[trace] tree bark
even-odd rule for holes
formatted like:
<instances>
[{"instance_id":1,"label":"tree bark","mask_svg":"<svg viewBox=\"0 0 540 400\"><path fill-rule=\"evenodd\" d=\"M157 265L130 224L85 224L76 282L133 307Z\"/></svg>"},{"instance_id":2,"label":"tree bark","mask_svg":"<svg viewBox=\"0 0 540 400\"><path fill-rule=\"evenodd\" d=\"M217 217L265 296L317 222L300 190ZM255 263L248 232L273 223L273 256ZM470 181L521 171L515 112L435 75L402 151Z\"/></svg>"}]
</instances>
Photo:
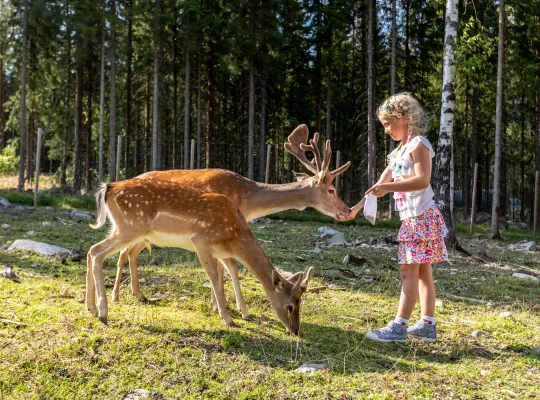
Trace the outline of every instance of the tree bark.
<instances>
[{"instance_id":1,"label":"tree bark","mask_svg":"<svg viewBox=\"0 0 540 400\"><path fill-rule=\"evenodd\" d=\"M520 169L521 174L520 201L520 220L524 222L525 216L525 151L524 147L525 131L525 112L526 108L525 97L525 88L522 89L521 106L521 146Z\"/></svg>"},{"instance_id":2,"label":"tree bark","mask_svg":"<svg viewBox=\"0 0 540 400\"><path fill-rule=\"evenodd\" d=\"M396 64L397 38L397 24L396 20L397 8L397 0L392 0L392 23L391 39L392 43L391 54L391 83L390 94L395 96L396 92L396 81L397 77ZM389 208L389 217L390 219L394 217L394 213L395 203L393 195L390 195ZM389 146L388 150L390 154L395 148L395 141L388 135L389 142Z\"/></svg>"},{"instance_id":3,"label":"tree bark","mask_svg":"<svg viewBox=\"0 0 540 400\"><path fill-rule=\"evenodd\" d=\"M478 97L478 87L476 82L473 82L472 104L471 107L471 165L474 166L478 162L477 135L477 119ZM471 204L471 213L473 207L476 208L480 201L481 195L477 197L476 204ZM478 179L477 184L477 193L481 193L481 181L482 180Z\"/></svg>"},{"instance_id":4,"label":"tree bark","mask_svg":"<svg viewBox=\"0 0 540 400\"><path fill-rule=\"evenodd\" d=\"M99 142L98 181L99 183L103 182L103 165L104 153L103 155L104 147L104 112L105 90L105 60L106 56L105 47L106 23L106 4L104 0L102 2L102 14L103 12L101 39L101 50L100 83L100 100L99 123Z\"/></svg>"},{"instance_id":5,"label":"tree bark","mask_svg":"<svg viewBox=\"0 0 540 400\"><path fill-rule=\"evenodd\" d=\"M440 124L440 130L436 160L435 177L435 192L437 205L443 216L449 232L445 239L447 246L453 248L459 248L459 244L454 231L454 226L451 205L451 196L453 196L451 189L450 175L452 158L452 148L455 102L455 84L454 79L456 66L455 53L455 42L457 34L458 16L456 0L447 0L445 22L444 56L443 65L443 85Z\"/></svg>"},{"instance_id":6,"label":"tree bark","mask_svg":"<svg viewBox=\"0 0 540 400\"><path fill-rule=\"evenodd\" d=\"M87 58L87 112L86 135L86 158L85 162L86 188L87 193L91 192L92 188L93 172L93 161L92 138L93 110L93 85L94 73L92 60L93 54L93 45L91 40L88 40L88 44L89 52L91 56Z\"/></svg>"},{"instance_id":7,"label":"tree bark","mask_svg":"<svg viewBox=\"0 0 540 400\"><path fill-rule=\"evenodd\" d=\"M376 178L376 146L375 123L375 99L374 92L375 88L374 73L374 43L376 12L376 5L372 3L375 0L367 0L368 8L368 92L368 187L374 185Z\"/></svg>"},{"instance_id":8,"label":"tree bark","mask_svg":"<svg viewBox=\"0 0 540 400\"><path fill-rule=\"evenodd\" d=\"M28 32L28 13L29 4L28 0L24 0L23 25L22 29L23 41L23 48L21 72L21 101L20 134L20 160L18 184L17 191L21 193L24 189L25 177L27 137L26 134L26 91L27 69L27 54Z\"/></svg>"},{"instance_id":9,"label":"tree bark","mask_svg":"<svg viewBox=\"0 0 540 400\"><path fill-rule=\"evenodd\" d=\"M110 112L109 118L110 120L109 127L109 177L110 181L116 181L116 121L116 36L116 0L111 0L110 7L110 13L111 17L110 24L110 90L109 100Z\"/></svg>"},{"instance_id":10,"label":"tree bark","mask_svg":"<svg viewBox=\"0 0 540 400\"><path fill-rule=\"evenodd\" d=\"M206 168L211 168L211 159L212 153L211 149L213 140L214 132L214 60L213 45L210 41L209 48L206 58L207 80L207 118L206 141L206 151L205 160Z\"/></svg>"},{"instance_id":11,"label":"tree bark","mask_svg":"<svg viewBox=\"0 0 540 400\"><path fill-rule=\"evenodd\" d=\"M76 98L75 121L74 155L73 189L76 194L80 194L81 190L81 153L82 131L83 95L83 73L82 50L82 41L79 32L79 36L77 43L78 48L76 54Z\"/></svg>"},{"instance_id":12,"label":"tree bark","mask_svg":"<svg viewBox=\"0 0 540 400\"><path fill-rule=\"evenodd\" d=\"M321 118L322 78L321 70L322 68L322 40L323 42L322 33L322 6L320 0L315 0L314 4L316 8L315 27L316 33L316 47L315 70L316 99L316 126L317 132L321 132Z\"/></svg>"},{"instance_id":13,"label":"tree bark","mask_svg":"<svg viewBox=\"0 0 540 400\"><path fill-rule=\"evenodd\" d=\"M0 57L0 153L5 146L5 133L4 128L5 124L4 119L4 64L3 59L4 58Z\"/></svg>"},{"instance_id":14,"label":"tree bark","mask_svg":"<svg viewBox=\"0 0 540 400\"><path fill-rule=\"evenodd\" d=\"M130 150L132 143L132 133L133 129L132 112L132 78L133 70L132 72L133 56L133 0L129 0L128 5L127 17L128 21L128 34L127 63L126 67L127 71L126 82L126 123L125 152L125 177L130 178L130 167L132 163L132 160L130 156Z\"/></svg>"},{"instance_id":15,"label":"tree bark","mask_svg":"<svg viewBox=\"0 0 540 400\"><path fill-rule=\"evenodd\" d=\"M468 174L471 169L469 162L469 143L470 143L468 131L469 125L469 81L468 77L466 82L465 101L465 113L464 136L465 143L463 155L463 164L462 168L463 172L462 196L463 204L463 216L464 220L468 215L470 206L470 182L471 176Z\"/></svg>"},{"instance_id":16,"label":"tree bark","mask_svg":"<svg viewBox=\"0 0 540 400\"><path fill-rule=\"evenodd\" d=\"M489 237L493 239L500 238L499 224L500 202L500 186L501 172L502 128L503 99L504 93L503 94L504 58L504 31L505 21L504 0L500 0L499 5L500 10L499 17L499 34L498 57L497 86L496 115L495 138L495 152L494 167L493 190L493 199L492 206L491 225Z\"/></svg>"},{"instance_id":17,"label":"tree bark","mask_svg":"<svg viewBox=\"0 0 540 400\"><path fill-rule=\"evenodd\" d=\"M199 53L198 62L199 60L198 67L198 76L197 80L198 84L197 91L197 169L201 169L201 139L202 123L201 100L201 81L202 59L203 54L202 49L202 34L201 39Z\"/></svg>"},{"instance_id":18,"label":"tree bark","mask_svg":"<svg viewBox=\"0 0 540 400\"><path fill-rule=\"evenodd\" d=\"M266 91L265 68L263 63L261 78L262 82L261 95L261 111L260 134L259 159L259 179L262 183L265 179L266 169L265 163L266 159L265 155L266 147ZM263 61L264 64L264 58Z\"/></svg>"},{"instance_id":19,"label":"tree bark","mask_svg":"<svg viewBox=\"0 0 540 400\"><path fill-rule=\"evenodd\" d=\"M178 136L178 65L177 61L178 57L178 26L177 21L175 16L175 21L173 29L173 66L172 64L173 72L173 121L172 144L172 168L176 169L179 164L178 161L178 142L177 144ZM180 13L176 7L175 11L175 15L178 15Z\"/></svg>"},{"instance_id":20,"label":"tree bark","mask_svg":"<svg viewBox=\"0 0 540 400\"><path fill-rule=\"evenodd\" d=\"M248 163L248 178L253 180L254 174L254 142L255 108L255 58L254 54L255 50L255 45L254 41L255 33L255 8L254 3L252 0L250 6L249 29L249 34L251 42L249 61L249 111L248 134L248 143L247 147Z\"/></svg>"},{"instance_id":21,"label":"tree bark","mask_svg":"<svg viewBox=\"0 0 540 400\"><path fill-rule=\"evenodd\" d=\"M405 55L404 78L404 86L409 88L410 82L410 47L409 43L410 39L410 4L411 0L405 0Z\"/></svg>"},{"instance_id":22,"label":"tree bark","mask_svg":"<svg viewBox=\"0 0 540 400\"><path fill-rule=\"evenodd\" d=\"M160 29L159 25L161 19L156 17L155 23L154 42L154 50L153 57L154 61L153 84L153 107L152 130L152 164L151 169L156 171L159 167L159 145L158 147L159 137L158 127L159 121L159 74L160 62L159 57ZM161 10L161 0L157 0L156 5L156 11L158 14Z\"/></svg>"},{"instance_id":23,"label":"tree bark","mask_svg":"<svg viewBox=\"0 0 540 400\"><path fill-rule=\"evenodd\" d=\"M184 106L184 164L184 169L189 169L190 161L189 157L190 141L190 56L189 41L186 45L186 51L185 70L185 83Z\"/></svg>"}]
</instances>

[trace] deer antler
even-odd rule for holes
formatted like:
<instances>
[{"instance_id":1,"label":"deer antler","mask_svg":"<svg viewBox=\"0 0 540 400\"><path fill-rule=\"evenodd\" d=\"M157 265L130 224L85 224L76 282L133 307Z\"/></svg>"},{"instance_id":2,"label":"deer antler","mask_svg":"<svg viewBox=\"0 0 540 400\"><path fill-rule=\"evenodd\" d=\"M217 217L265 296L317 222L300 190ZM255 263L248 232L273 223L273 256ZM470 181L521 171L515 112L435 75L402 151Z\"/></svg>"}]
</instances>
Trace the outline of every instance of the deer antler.
<instances>
[{"instance_id":1,"label":"deer antler","mask_svg":"<svg viewBox=\"0 0 540 400\"><path fill-rule=\"evenodd\" d=\"M322 170L321 169L322 165L321 162L321 158L319 148L318 149L319 134L317 131L314 135L314 138L309 140L310 145L307 145L303 143L300 144L300 149L305 152L306 151L310 151L314 154L315 158L315 163L317 170L316 174L317 173Z\"/></svg>"},{"instance_id":2,"label":"deer antler","mask_svg":"<svg viewBox=\"0 0 540 400\"><path fill-rule=\"evenodd\" d=\"M295 129L288 137L288 142L284 144L285 149L292 154L310 171L317 175L318 171L317 165L315 165L310 161L306 158L305 153L301 148L302 145L304 145L308 138L309 132L307 127L304 123Z\"/></svg>"}]
</instances>

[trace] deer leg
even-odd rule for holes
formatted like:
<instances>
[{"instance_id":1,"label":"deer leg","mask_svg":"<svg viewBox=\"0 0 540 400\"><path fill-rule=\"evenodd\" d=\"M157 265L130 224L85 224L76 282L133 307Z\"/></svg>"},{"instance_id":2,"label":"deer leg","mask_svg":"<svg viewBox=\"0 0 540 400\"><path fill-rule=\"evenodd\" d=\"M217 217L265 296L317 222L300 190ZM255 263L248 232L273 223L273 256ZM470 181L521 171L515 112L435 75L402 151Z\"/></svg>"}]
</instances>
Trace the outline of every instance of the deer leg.
<instances>
[{"instance_id":1,"label":"deer leg","mask_svg":"<svg viewBox=\"0 0 540 400\"><path fill-rule=\"evenodd\" d=\"M122 274L126 259L130 250L130 248L125 247L120 253L117 264L117 271L113 290L112 294L113 302L119 302L119 297L120 287L122 279Z\"/></svg>"},{"instance_id":2,"label":"deer leg","mask_svg":"<svg viewBox=\"0 0 540 400\"><path fill-rule=\"evenodd\" d=\"M142 292L140 288L139 280L138 267L138 258L141 252L145 247L145 242L140 242L133 246L128 256L129 264L131 279L131 286L132 294L137 297L140 302L147 302L147 299Z\"/></svg>"},{"instance_id":3,"label":"deer leg","mask_svg":"<svg viewBox=\"0 0 540 400\"><path fill-rule=\"evenodd\" d=\"M223 264L216 259L215 261L220 283L220 290L224 296L227 309L229 309L228 302L225 295L224 288L224 269ZM211 302L213 309L217 314L218 312L218 306L216 300L216 295L215 295L213 287L211 289Z\"/></svg>"},{"instance_id":4,"label":"deer leg","mask_svg":"<svg viewBox=\"0 0 540 400\"><path fill-rule=\"evenodd\" d=\"M95 295L95 284L93 272L93 265L90 250L87 255L87 264L86 287L86 305L88 310L92 315L97 316L97 311Z\"/></svg>"},{"instance_id":5,"label":"deer leg","mask_svg":"<svg viewBox=\"0 0 540 400\"><path fill-rule=\"evenodd\" d=\"M243 318L246 320L250 319L249 313L242 294L241 289L238 272L238 266L236 262L233 258L228 258L221 260L226 267L231 277L234 286L236 301L237 306L241 313Z\"/></svg>"},{"instance_id":6,"label":"deer leg","mask_svg":"<svg viewBox=\"0 0 540 400\"><path fill-rule=\"evenodd\" d=\"M201 263L204 267L209 277L212 286L220 317L230 326L236 326L230 315L227 306L225 297L220 287L220 278L217 263L210 250L202 243L200 246L196 245L197 254Z\"/></svg>"},{"instance_id":7,"label":"deer leg","mask_svg":"<svg viewBox=\"0 0 540 400\"><path fill-rule=\"evenodd\" d=\"M102 323L107 324L108 307L103 274L103 263L106 258L114 253L118 252L132 241L132 239L118 234L113 234L113 235L91 247L89 251L89 255L91 258L91 266L94 279L97 296L98 314L99 319Z\"/></svg>"}]
</instances>

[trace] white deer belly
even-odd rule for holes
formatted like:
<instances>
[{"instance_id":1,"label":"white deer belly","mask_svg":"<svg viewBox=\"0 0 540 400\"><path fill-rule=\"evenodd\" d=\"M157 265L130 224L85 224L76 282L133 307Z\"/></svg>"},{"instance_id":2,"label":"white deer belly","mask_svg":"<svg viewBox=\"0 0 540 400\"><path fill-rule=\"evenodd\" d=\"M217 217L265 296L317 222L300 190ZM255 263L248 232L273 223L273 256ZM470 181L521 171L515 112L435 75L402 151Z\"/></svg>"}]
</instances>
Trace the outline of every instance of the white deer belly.
<instances>
[{"instance_id":1,"label":"white deer belly","mask_svg":"<svg viewBox=\"0 0 540 400\"><path fill-rule=\"evenodd\" d=\"M196 251L195 247L191 239L192 234L174 234L156 231L152 231L151 233L147 235L145 239L154 245L161 247L173 247L182 248L191 251Z\"/></svg>"}]
</instances>

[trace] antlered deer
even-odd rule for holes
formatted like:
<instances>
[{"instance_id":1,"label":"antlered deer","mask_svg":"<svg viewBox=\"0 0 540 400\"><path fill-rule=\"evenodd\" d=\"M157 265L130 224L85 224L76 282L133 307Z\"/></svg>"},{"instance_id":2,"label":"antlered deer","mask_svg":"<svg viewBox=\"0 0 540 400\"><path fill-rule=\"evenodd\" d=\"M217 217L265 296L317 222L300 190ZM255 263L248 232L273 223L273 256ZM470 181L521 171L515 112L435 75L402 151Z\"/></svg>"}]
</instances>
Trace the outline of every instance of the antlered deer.
<instances>
[{"instance_id":1,"label":"antlered deer","mask_svg":"<svg viewBox=\"0 0 540 400\"><path fill-rule=\"evenodd\" d=\"M157 180L132 179L102 185L98 192L98 215L96 224L91 227L96 229L104 225L107 217L113 225L108 237L90 248L87 259L87 309L107 324L108 307L102 268L104 260L111 255L135 244L147 242L163 247L179 247L196 252L210 279L220 316L229 326L234 324L228 311L223 292L220 288L219 274L216 259L236 259L246 266L260 281L278 318L289 331L297 335L300 328L300 311L301 297L307 288L312 269L308 269L305 275L301 271L286 280L277 272L248 227L243 215L226 195L200 192L177 183ZM97 308L95 296L97 292Z\"/></svg>"}]
</instances>

